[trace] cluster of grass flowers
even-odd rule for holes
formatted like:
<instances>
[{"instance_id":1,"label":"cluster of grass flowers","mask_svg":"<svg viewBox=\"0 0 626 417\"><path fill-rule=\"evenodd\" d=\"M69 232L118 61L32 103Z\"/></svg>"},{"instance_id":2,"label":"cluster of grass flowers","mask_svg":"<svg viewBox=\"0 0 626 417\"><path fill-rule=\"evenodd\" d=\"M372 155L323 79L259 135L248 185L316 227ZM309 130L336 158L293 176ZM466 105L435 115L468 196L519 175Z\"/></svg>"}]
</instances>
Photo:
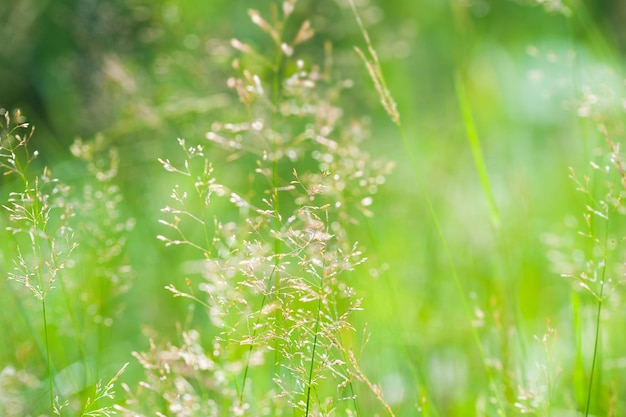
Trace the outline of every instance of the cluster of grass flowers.
<instances>
[{"instance_id":1,"label":"cluster of grass flowers","mask_svg":"<svg viewBox=\"0 0 626 417\"><path fill-rule=\"evenodd\" d=\"M176 415L275 415L292 414L309 416L357 415L362 402L359 392L371 389L389 415L394 414L384 402L380 389L369 381L358 366L359 345L350 318L362 303L349 282L364 272L353 273L366 260L357 243L349 239L349 228L361 215L369 216L373 197L391 167L388 163L370 158L361 148L361 141L368 135L364 122L347 114L337 105L340 94L351 86L350 80L333 80L329 46L324 66L312 65L294 57L298 45L314 36L309 21L302 22L292 39L285 40L283 33L296 2L285 1L268 22L257 10L249 10L250 19L274 41L276 60L270 62L244 42L234 39L230 44L243 55L232 63L237 74L227 81L243 105L240 122L215 122L203 142L178 139L182 158L159 159L164 169L180 178L171 192L171 204L162 209L162 223L168 231L156 237L168 246L185 246L193 249L184 289L172 284L166 287L174 296L192 300L202 307L209 320L181 330L181 344L151 342L151 351L134 354L146 370L146 378L122 409L130 415L148 411L157 403ZM253 157L253 168L244 184L225 184L214 170L207 150L221 146L230 161L245 170Z\"/></svg>"},{"instance_id":2,"label":"cluster of grass flowers","mask_svg":"<svg viewBox=\"0 0 626 417\"><path fill-rule=\"evenodd\" d=\"M47 410L50 415L70 415L103 416L112 413L112 404L104 404L114 396L113 386L126 366L105 384L100 383L100 375L105 369L106 328L112 325L113 310L112 293L124 292L126 280L119 279L118 272L125 270L122 233L132 227L132 223L120 222L115 215L120 193L110 183L115 175L115 163L108 164L96 148L98 141L91 145L76 144L76 155L87 162L93 182L83 187L81 195L52 175L48 168L41 168L36 165L38 153L29 147L34 132L18 110L13 115L2 109L3 124L0 134L0 166L8 192L2 205L3 233L3 249L12 261L12 265L5 260L2 266L6 271L8 296L18 307L19 319L25 321L30 332L26 334L7 327L8 350L14 350L14 363L2 369L2 393L0 407L3 415L29 415ZM23 359L23 350L37 350L41 360ZM104 191L93 192L94 187Z\"/></svg>"},{"instance_id":3,"label":"cluster of grass flowers","mask_svg":"<svg viewBox=\"0 0 626 417\"><path fill-rule=\"evenodd\" d=\"M13 268L8 278L20 284L31 293L41 310L41 325L43 329L43 340L39 340L39 349L45 360L48 376L50 403L54 410L58 409L58 398L54 396L52 365L50 354L50 339L48 317L50 308L46 302L48 295L60 279L61 271L65 268L65 264L76 244L73 238L73 230L67 225L72 215L71 206L68 202L68 188L59 183L47 169L32 179L28 177L28 168L39 153L29 151L29 142L34 131L23 121L19 111L14 114L14 126L10 113L3 111L4 121L1 148L3 174L17 176L19 180L18 191L11 192L3 209L8 215L8 225L6 229L15 238L16 254Z\"/></svg>"}]
</instances>

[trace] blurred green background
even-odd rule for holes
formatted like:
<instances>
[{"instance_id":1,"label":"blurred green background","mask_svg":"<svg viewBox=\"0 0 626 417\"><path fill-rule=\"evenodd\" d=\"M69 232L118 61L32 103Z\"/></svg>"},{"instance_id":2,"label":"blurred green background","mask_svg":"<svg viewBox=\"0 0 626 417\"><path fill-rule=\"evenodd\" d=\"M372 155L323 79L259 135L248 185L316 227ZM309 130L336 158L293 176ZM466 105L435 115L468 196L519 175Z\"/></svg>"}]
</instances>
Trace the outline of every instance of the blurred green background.
<instances>
[{"instance_id":1,"label":"blurred green background","mask_svg":"<svg viewBox=\"0 0 626 417\"><path fill-rule=\"evenodd\" d=\"M568 177L570 165L582 173L589 172L589 161L608 151L598 125L604 125L616 143L624 136L624 60L626 3L618 1L591 1L435 0L362 0L356 3L382 62L388 86L398 103L408 149L378 102L377 93L352 46L364 44L348 3L342 0L300 0L293 21L310 19L317 36L300 48L298 56L312 63L322 58L324 41L334 43L335 72L354 81L355 87L342 100L348 114L369 117L373 134L365 146L375 155L394 162L395 168L373 203L374 217L352 228L352 239L361 242L370 260L367 267L381 270L374 278L366 274L353 283L364 299L364 310L355 316L357 330L366 322L371 336L364 350L362 366L380 384L397 415L419 415L417 406L427 395L438 415L480 415L489 401L485 363L505 376L496 383L509 384L512 398L519 394L516 380L531 379L545 359L539 339L546 331L546 320L558 331L553 354L559 368L554 416L561 410L581 410L585 400L576 368L588 376L595 303L550 267L546 235L565 233L573 220L581 224L585 201ZM81 184L81 174L68 149L77 136L87 141L101 134L119 150L122 211L137 221L126 247L135 278L124 300L126 308L105 354L112 369L131 359L130 351L147 349L146 327L173 336L189 305L162 289L169 283L184 283L177 250L166 249L154 236L164 232L158 222L173 182L156 160L174 154L178 136L200 144L215 121L235 120L242 111L237 98L225 85L235 53L229 39L238 38L262 50L272 51L271 44L249 20L248 7L267 12L271 1L24 0L6 4L0 12L0 108L20 108L37 130L33 140L43 162L69 185ZM624 319L616 293L606 327L606 359L595 413L606 416L611 385L622 413L626 412L620 331ZM456 74L464 83L501 222L495 225L474 162L454 84ZM431 201L460 279L460 292L415 176L416 170ZM223 150L213 149L215 170L235 182L248 175L243 166L225 163ZM8 339L0 351L0 366L15 360L15 345ZM472 334L473 323L484 348L483 359ZM128 378L138 378L141 372L133 363ZM472 317L462 308L466 297Z\"/></svg>"}]
</instances>

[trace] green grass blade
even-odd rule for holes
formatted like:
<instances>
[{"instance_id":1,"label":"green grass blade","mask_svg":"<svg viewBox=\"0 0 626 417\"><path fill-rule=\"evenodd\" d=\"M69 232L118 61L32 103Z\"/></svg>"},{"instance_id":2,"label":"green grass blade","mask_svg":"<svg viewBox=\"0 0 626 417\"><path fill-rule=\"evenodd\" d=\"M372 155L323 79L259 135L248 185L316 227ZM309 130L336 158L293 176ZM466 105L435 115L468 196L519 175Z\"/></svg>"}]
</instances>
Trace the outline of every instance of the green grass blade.
<instances>
[{"instance_id":1,"label":"green grass blade","mask_svg":"<svg viewBox=\"0 0 626 417\"><path fill-rule=\"evenodd\" d=\"M486 198L489 205L491 218L492 223L497 230L500 226L500 215L491 185L480 142L476 129L475 123L470 104L465 87L465 83L461 74L457 71L455 75L455 89L457 98L469 145L473 156L474 164Z\"/></svg>"}]
</instances>

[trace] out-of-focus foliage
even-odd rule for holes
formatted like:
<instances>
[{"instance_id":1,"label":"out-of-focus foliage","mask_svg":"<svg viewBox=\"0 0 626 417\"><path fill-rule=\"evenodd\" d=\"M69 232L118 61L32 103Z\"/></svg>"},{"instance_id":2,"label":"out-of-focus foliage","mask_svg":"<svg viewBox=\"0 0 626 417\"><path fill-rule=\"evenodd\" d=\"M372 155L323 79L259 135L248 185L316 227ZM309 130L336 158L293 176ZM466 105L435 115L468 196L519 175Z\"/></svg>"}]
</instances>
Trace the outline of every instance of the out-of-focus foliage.
<instances>
[{"instance_id":1,"label":"out-of-focus foliage","mask_svg":"<svg viewBox=\"0 0 626 417\"><path fill-rule=\"evenodd\" d=\"M398 105L405 143L386 113L354 46L367 50L347 0L299 0L283 31L290 40L308 18L316 36L299 46L284 68L287 74L298 70L298 62L323 72L330 56L332 77L349 81L336 99L343 110L337 122L345 130L356 118L369 137L362 144L371 154L396 162L394 171L365 202L374 216L356 225L345 219L347 233L364 248L370 271L351 283L363 301L354 318L360 339L368 339L358 360L364 375L377 382L396 415L493 415L497 409L509 416L524 412L545 416L589 411L599 416L624 413L622 332L623 267L619 252L622 198L619 144L625 142L625 35L621 27L626 8L620 1L544 0L364 0L354 1L382 65L386 84ZM158 163L157 157L179 163L177 137L204 146L203 154L229 186L262 194L265 189L252 181L257 158L244 153L236 162L207 132L229 131L235 141L239 132L223 123L246 121L240 98L227 80L246 68L270 84L277 52L271 38L250 21L250 7L267 17L280 10L272 1L22 0L5 3L0 11L0 108L23 110L13 126L26 120L36 127L31 146L40 153L27 168L30 183L5 174L0 180L1 203L7 207L40 201L34 178L56 191L51 217L72 208L67 231L80 241L65 264L46 268L85 279L79 284L50 292L50 315L71 311L50 328L50 351L65 358L56 373L73 384L61 385L60 393L93 399L97 380L108 381L128 361L132 362L120 378L133 387L144 374L130 353L150 350L149 339L173 341L159 353L177 350L176 346L213 348L208 339L177 340L190 325L211 326L194 305L163 290L167 284L183 288L193 263L179 263L190 255L184 247L165 248L155 237L164 234L160 211L175 184ZM14 282L5 280L28 254L21 253L25 240L0 240L0 323L6 342L0 349L0 413L9 413L6 398L33 398L34 409L47 402L44 338L34 299L23 299ZM237 218L229 204L216 203L218 217ZM416 169L438 222L434 222L415 178ZM233 48L233 38L255 49L257 57ZM34 241L48 242L51 230L33 231ZM23 153L14 158L2 142L5 164L24 159ZM0 228L13 227L10 212L2 212ZM597 328L605 335L596 350ZM449 257L459 278L455 284ZM112 387L100 383L100 395Z\"/></svg>"}]
</instances>

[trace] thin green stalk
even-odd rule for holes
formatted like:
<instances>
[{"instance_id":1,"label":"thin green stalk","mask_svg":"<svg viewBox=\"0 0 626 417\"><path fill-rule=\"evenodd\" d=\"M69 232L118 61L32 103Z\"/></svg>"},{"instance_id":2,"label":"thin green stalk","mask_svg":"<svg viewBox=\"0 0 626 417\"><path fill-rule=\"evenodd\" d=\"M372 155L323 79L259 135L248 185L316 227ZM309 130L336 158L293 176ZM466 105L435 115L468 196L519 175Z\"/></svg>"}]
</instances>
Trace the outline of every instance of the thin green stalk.
<instances>
[{"instance_id":1,"label":"thin green stalk","mask_svg":"<svg viewBox=\"0 0 626 417\"><path fill-rule=\"evenodd\" d=\"M482 188L489 205L492 223L495 229L500 229L500 215L490 182L479 138L477 133L470 103L466 92L465 83L459 70L455 74L454 83L457 97L464 125L466 129L466 133L472 154L476 171L477 171Z\"/></svg>"},{"instance_id":2,"label":"thin green stalk","mask_svg":"<svg viewBox=\"0 0 626 417\"><path fill-rule=\"evenodd\" d=\"M46 366L48 374L50 397L50 405L51 415L54 414L54 398L49 339L45 299L49 289L44 281L43 272L45 266L42 254L41 241L41 237L36 236L32 246L34 258L38 260L39 264L37 270L37 275L41 291L40 299L42 304L42 314L45 340L46 360ZM39 224L39 219L41 214L38 197L39 191L39 186L38 181L36 178L33 199L33 227L37 233L41 232L45 234L45 223L42 225ZM26 190L28 186L26 182Z\"/></svg>"},{"instance_id":3,"label":"thin green stalk","mask_svg":"<svg viewBox=\"0 0 626 417\"><path fill-rule=\"evenodd\" d=\"M46 363L48 375L49 385L49 390L51 416L54 414L54 399L53 384L50 353L49 343L48 328L46 311L45 296L41 298L42 306L42 310L44 330L45 339L46 357Z\"/></svg>"},{"instance_id":4,"label":"thin green stalk","mask_svg":"<svg viewBox=\"0 0 626 417\"><path fill-rule=\"evenodd\" d=\"M594 344L592 360L588 386L587 399L586 404L585 417L588 417L590 408L593 384L593 382L598 355L600 335L601 316L603 303L603 296L606 267L606 248L603 258L603 264L600 285L600 289L597 300L598 304L597 308L596 317L595 329ZM608 239L608 222L607 220L605 234Z\"/></svg>"},{"instance_id":5,"label":"thin green stalk","mask_svg":"<svg viewBox=\"0 0 626 417\"><path fill-rule=\"evenodd\" d=\"M278 113L278 106L280 97L281 71L283 63L283 53L280 45L277 46L276 56L274 60L272 78L272 91L271 128L274 133L276 128ZM274 220L274 230L281 230L279 187L280 183L279 168L279 162L276 156L278 145L275 140L272 144L273 148L272 169L272 176ZM274 282L273 293L278 298L280 291L280 268L282 245L278 236L274 236ZM274 338L274 367L279 368L280 359L279 338ZM281 314L278 308L275 314L277 324L281 322ZM280 369L275 369L274 374L278 373Z\"/></svg>"},{"instance_id":6,"label":"thin green stalk","mask_svg":"<svg viewBox=\"0 0 626 417\"><path fill-rule=\"evenodd\" d=\"M584 384L585 374L583 354L582 344L581 303L581 298L578 292L572 289L570 299L572 314L572 329L575 348L575 355L573 373L573 379L575 396L577 405L582 408L582 402L585 395L585 389Z\"/></svg>"},{"instance_id":7,"label":"thin green stalk","mask_svg":"<svg viewBox=\"0 0 626 417\"><path fill-rule=\"evenodd\" d=\"M599 343L600 335L600 328L602 307L603 303L602 301L604 285L604 282L601 282L600 292L599 297L597 309L595 336L592 363L589 379L587 398L585 417L588 417L590 408L594 375L595 371L598 354ZM604 274L605 267L603 268L603 276Z\"/></svg>"},{"instance_id":8,"label":"thin green stalk","mask_svg":"<svg viewBox=\"0 0 626 417\"><path fill-rule=\"evenodd\" d=\"M320 292L318 300L317 313L313 344L311 356L311 361L310 365L308 382L307 386L306 407L305 416L308 417L309 415L309 409L311 393L314 368L317 343L320 324L321 311L322 299L323 296L322 291L322 283L320 283Z\"/></svg>"},{"instance_id":9,"label":"thin green stalk","mask_svg":"<svg viewBox=\"0 0 626 417\"><path fill-rule=\"evenodd\" d=\"M352 380L350 380L348 385L349 385L351 397L352 399L352 403L354 407L355 415L356 416L358 417L360 415L359 410L358 404L356 399L357 399ZM341 351L344 358L344 360L347 364L347 359L345 356L345 352Z\"/></svg>"},{"instance_id":10,"label":"thin green stalk","mask_svg":"<svg viewBox=\"0 0 626 417\"><path fill-rule=\"evenodd\" d=\"M245 390L248 374L250 366L250 359L252 354L253 346L252 342L251 341L247 354L246 364L244 368L244 373L240 392L239 397L239 407L243 407L243 398ZM265 295L263 298L263 302L265 301ZM262 305L261 309L263 306L263 304Z\"/></svg>"},{"instance_id":11,"label":"thin green stalk","mask_svg":"<svg viewBox=\"0 0 626 417\"><path fill-rule=\"evenodd\" d=\"M276 130L276 115L278 111L278 104L280 97L280 87L282 62L283 54L279 46L277 51L277 55L275 59L273 71L272 86L272 120L271 118L272 131ZM277 145L274 141L273 146L272 176L273 200L275 214L274 219L276 231L280 229L280 211L279 186L280 180L278 159L276 158L277 152ZM279 275L278 270L280 262L281 242L279 238L275 236L274 241L275 263L274 267L276 272L275 281L275 290L279 291Z\"/></svg>"},{"instance_id":12,"label":"thin green stalk","mask_svg":"<svg viewBox=\"0 0 626 417\"><path fill-rule=\"evenodd\" d=\"M253 327L252 339L248 350L241 389L239 398L239 402L240 408L243 404L243 398L249 370L250 366L250 360L252 355L252 351L254 346L253 341L255 336L256 336L258 324L260 320L261 314L259 314ZM263 295L260 308L256 310L260 313L263 309L267 300L269 292L271 289L272 276L277 272L275 267L271 273L267 283L267 293Z\"/></svg>"}]
</instances>

